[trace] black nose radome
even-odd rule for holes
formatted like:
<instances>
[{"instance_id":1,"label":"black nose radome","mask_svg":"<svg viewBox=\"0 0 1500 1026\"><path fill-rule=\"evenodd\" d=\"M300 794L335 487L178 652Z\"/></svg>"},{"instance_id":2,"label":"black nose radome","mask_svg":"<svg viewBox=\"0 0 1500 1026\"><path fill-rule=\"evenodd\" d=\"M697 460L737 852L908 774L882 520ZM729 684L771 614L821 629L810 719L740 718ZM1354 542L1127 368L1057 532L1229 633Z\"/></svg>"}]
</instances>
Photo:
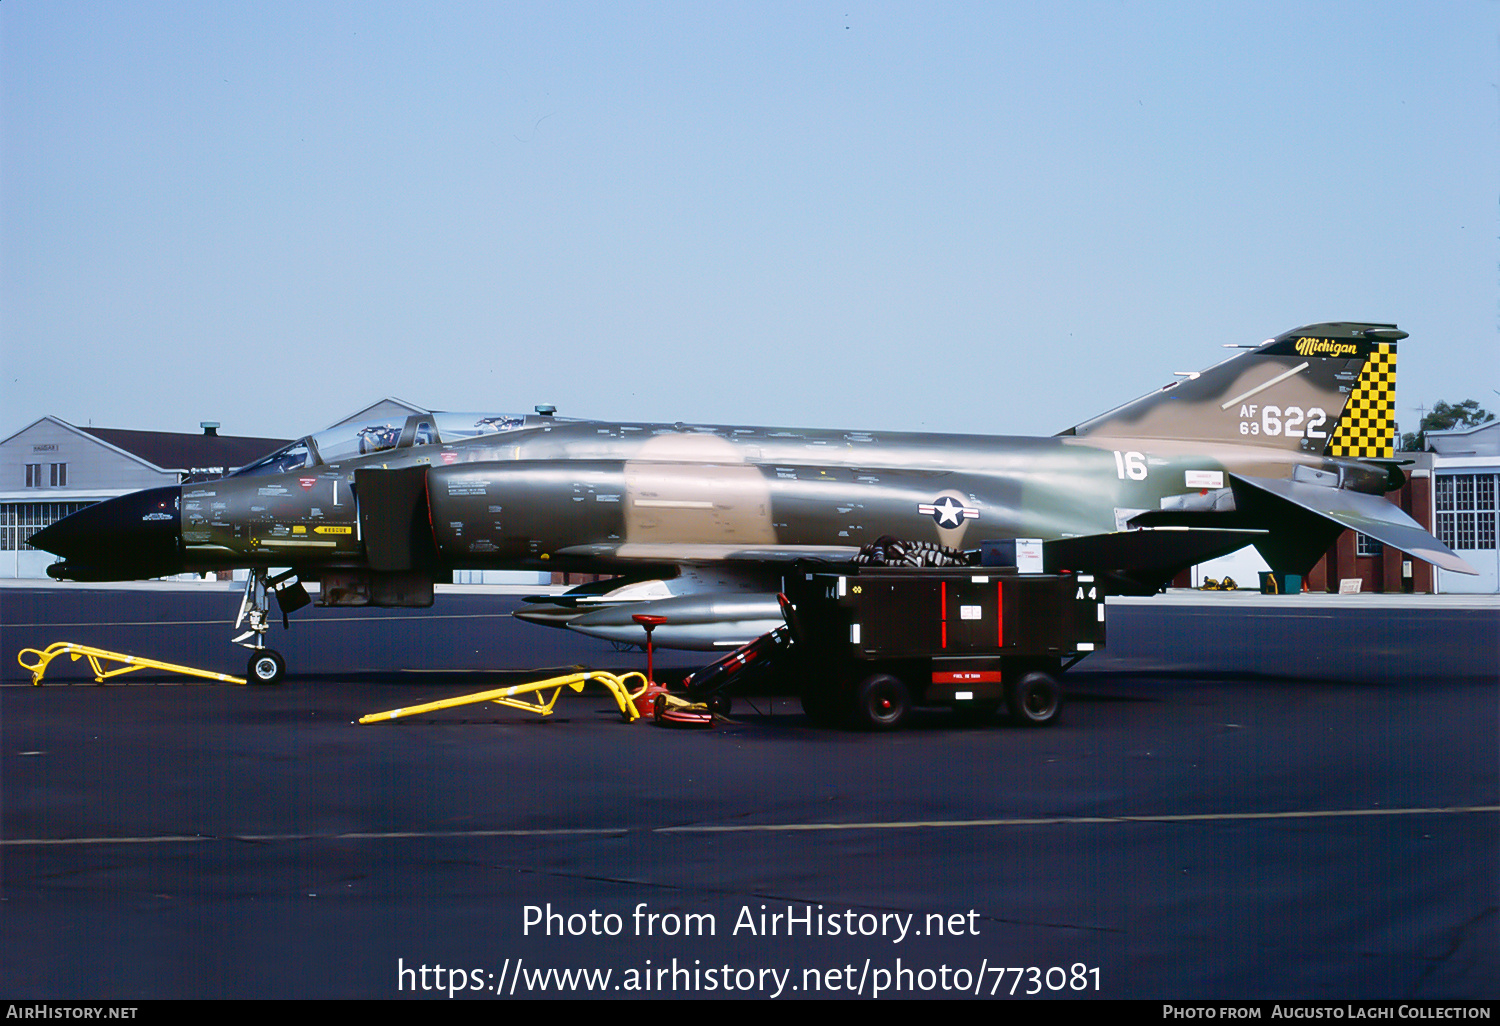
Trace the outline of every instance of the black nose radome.
<instances>
[{"instance_id":1,"label":"black nose radome","mask_svg":"<svg viewBox=\"0 0 1500 1026\"><path fill-rule=\"evenodd\" d=\"M172 486L141 491L94 504L31 535L30 545L63 557L65 562L48 570L51 576L72 579L104 580L155 577L180 572L182 561L180 539L180 487Z\"/></svg>"}]
</instances>

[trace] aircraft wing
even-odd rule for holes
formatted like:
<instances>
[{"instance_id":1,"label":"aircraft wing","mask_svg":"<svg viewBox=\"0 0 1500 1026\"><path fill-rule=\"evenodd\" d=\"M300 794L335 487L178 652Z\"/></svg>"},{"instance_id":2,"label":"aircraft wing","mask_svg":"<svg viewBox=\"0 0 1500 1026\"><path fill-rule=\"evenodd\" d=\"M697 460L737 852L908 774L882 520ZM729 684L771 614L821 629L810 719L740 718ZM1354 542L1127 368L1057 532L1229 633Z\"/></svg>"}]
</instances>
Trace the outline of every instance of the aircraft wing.
<instances>
[{"instance_id":1,"label":"aircraft wing","mask_svg":"<svg viewBox=\"0 0 1500 1026\"><path fill-rule=\"evenodd\" d=\"M1380 496L1345 489L1331 488L1294 481L1231 475L1233 479L1379 541L1450 571L1474 575L1477 571L1395 505Z\"/></svg>"}]
</instances>

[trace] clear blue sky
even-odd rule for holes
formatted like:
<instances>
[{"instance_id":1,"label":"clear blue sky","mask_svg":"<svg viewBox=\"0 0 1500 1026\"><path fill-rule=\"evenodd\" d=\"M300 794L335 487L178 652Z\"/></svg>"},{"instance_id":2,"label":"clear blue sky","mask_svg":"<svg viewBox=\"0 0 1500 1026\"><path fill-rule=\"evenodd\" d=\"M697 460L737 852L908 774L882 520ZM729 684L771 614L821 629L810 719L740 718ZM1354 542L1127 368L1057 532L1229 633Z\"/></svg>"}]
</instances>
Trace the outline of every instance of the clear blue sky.
<instances>
[{"instance_id":1,"label":"clear blue sky","mask_svg":"<svg viewBox=\"0 0 1500 1026\"><path fill-rule=\"evenodd\" d=\"M1500 2L1323 2L773 3L187 3L8 0L0 6L0 437L45 414L102 426L194 431L207 418L233 434L300 435L387 394L439 409L523 410L552 401L564 416L1050 434L1221 357L1221 343L1251 343L1313 320L1360 319L1401 323L1400 423L1414 429L1416 405L1470 397L1500 407Z\"/></svg>"}]
</instances>

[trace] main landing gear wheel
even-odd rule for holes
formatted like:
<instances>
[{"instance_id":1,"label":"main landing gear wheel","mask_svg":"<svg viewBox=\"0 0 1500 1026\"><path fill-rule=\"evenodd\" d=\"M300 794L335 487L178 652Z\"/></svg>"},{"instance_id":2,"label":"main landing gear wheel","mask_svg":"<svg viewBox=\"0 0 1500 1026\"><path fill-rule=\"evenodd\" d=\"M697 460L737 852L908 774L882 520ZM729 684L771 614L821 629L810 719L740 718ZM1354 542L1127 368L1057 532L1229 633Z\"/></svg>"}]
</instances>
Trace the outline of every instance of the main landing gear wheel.
<instances>
[{"instance_id":1,"label":"main landing gear wheel","mask_svg":"<svg viewBox=\"0 0 1500 1026\"><path fill-rule=\"evenodd\" d=\"M261 649L253 652L249 660L247 670L247 678L251 684L271 685L278 684L283 680L286 670L286 662L280 653L270 649Z\"/></svg>"},{"instance_id":2,"label":"main landing gear wheel","mask_svg":"<svg viewBox=\"0 0 1500 1026\"><path fill-rule=\"evenodd\" d=\"M889 674L875 674L861 681L855 689L854 724L857 728L878 731L889 731L898 728L907 718L911 709L911 697L906 685L898 678Z\"/></svg>"},{"instance_id":3,"label":"main landing gear wheel","mask_svg":"<svg viewBox=\"0 0 1500 1026\"><path fill-rule=\"evenodd\" d=\"M1044 672L1037 671L1027 673L1014 683L1006 685L1006 697L1009 715L1013 722L1021 726L1037 727L1049 725L1056 720L1062 704L1061 688L1056 679Z\"/></svg>"}]
</instances>

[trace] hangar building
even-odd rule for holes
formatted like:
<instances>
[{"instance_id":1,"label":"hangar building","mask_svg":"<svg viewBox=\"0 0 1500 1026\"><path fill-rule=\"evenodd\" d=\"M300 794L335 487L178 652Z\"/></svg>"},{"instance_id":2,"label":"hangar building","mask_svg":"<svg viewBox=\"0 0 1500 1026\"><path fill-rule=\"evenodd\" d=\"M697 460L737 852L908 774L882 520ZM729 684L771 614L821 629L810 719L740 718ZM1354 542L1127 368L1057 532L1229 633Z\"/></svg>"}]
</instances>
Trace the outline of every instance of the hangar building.
<instances>
[{"instance_id":1,"label":"hangar building","mask_svg":"<svg viewBox=\"0 0 1500 1026\"><path fill-rule=\"evenodd\" d=\"M1494 593L1500 590L1500 551L1497 547L1497 501L1500 497L1500 419L1477 427L1426 432L1426 440L1433 453L1432 483L1433 487L1434 534L1480 572L1478 578L1438 570L1437 590L1447 593Z\"/></svg>"},{"instance_id":2,"label":"hangar building","mask_svg":"<svg viewBox=\"0 0 1500 1026\"><path fill-rule=\"evenodd\" d=\"M32 549L26 541L34 532L90 504L136 490L223 476L288 443L284 439L218 435L218 423L207 422L197 434L81 427L47 415L0 442L0 577L45 578L45 568L56 559L52 554Z\"/></svg>"}]
</instances>

